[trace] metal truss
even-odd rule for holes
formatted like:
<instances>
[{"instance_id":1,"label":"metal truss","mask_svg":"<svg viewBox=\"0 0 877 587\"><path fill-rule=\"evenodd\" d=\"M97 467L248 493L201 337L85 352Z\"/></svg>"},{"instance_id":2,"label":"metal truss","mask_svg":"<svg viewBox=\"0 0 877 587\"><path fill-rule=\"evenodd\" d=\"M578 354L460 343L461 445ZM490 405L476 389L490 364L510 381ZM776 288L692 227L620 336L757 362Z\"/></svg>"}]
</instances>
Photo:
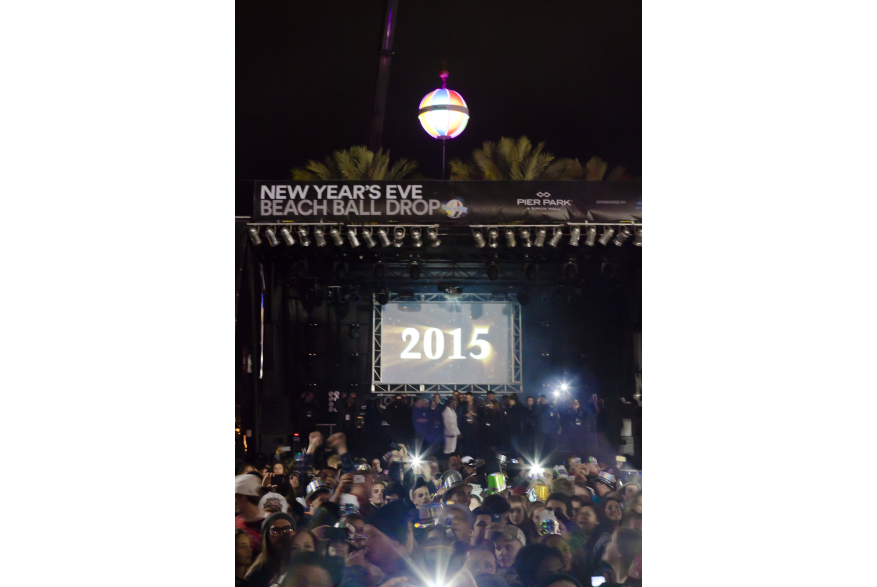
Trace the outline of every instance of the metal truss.
<instances>
[{"instance_id":1,"label":"metal truss","mask_svg":"<svg viewBox=\"0 0 877 587\"><path fill-rule=\"evenodd\" d=\"M479 280L484 278L485 264L480 262L464 262L427 260L422 262L420 280ZM525 280L524 264L497 263L499 272L497 279L510 280ZM393 260L385 260L386 279L401 279L406 280L410 279L407 260L397 262Z\"/></svg>"},{"instance_id":2,"label":"metal truss","mask_svg":"<svg viewBox=\"0 0 877 587\"><path fill-rule=\"evenodd\" d=\"M382 307L373 296L372 355L372 392L376 395L392 395L397 393L414 394L451 394L455 391L478 393L493 391L497 393L522 393L522 344L521 307L514 293L500 295L484 293L466 293L456 294L434 293L420 293L404 297L397 293L390 293L389 298L390 302L409 302L440 303L448 301L483 303L494 302L512 302L511 339L512 359L510 367L512 384L386 384L381 382L382 376L381 359Z\"/></svg>"}]
</instances>

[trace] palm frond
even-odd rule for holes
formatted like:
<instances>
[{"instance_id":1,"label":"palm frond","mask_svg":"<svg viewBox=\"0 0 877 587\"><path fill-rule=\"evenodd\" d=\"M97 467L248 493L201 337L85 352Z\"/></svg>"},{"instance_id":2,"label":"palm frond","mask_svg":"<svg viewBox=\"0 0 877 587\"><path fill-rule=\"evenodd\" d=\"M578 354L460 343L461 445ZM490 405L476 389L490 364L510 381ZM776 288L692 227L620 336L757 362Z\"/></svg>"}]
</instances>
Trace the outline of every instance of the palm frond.
<instances>
[{"instance_id":1,"label":"palm frond","mask_svg":"<svg viewBox=\"0 0 877 587\"><path fill-rule=\"evenodd\" d=\"M450 171L450 180L470 180L474 178L475 173L472 167L464 163L459 159L453 159L449 161Z\"/></svg>"},{"instance_id":2,"label":"palm frond","mask_svg":"<svg viewBox=\"0 0 877 587\"><path fill-rule=\"evenodd\" d=\"M405 179L407 175L414 171L417 166L416 162L402 158L395 162L390 169L385 179L390 180L398 180Z\"/></svg>"},{"instance_id":3,"label":"palm frond","mask_svg":"<svg viewBox=\"0 0 877 587\"><path fill-rule=\"evenodd\" d=\"M554 158L553 154L547 153L539 153L530 158L524 170L524 180L535 180L540 179L543 173Z\"/></svg>"},{"instance_id":4,"label":"palm frond","mask_svg":"<svg viewBox=\"0 0 877 587\"><path fill-rule=\"evenodd\" d=\"M358 179L357 174L357 169L350 150L342 150L340 151L335 151L333 154L334 161L340 175L337 179L351 180Z\"/></svg>"},{"instance_id":5,"label":"palm frond","mask_svg":"<svg viewBox=\"0 0 877 587\"><path fill-rule=\"evenodd\" d=\"M607 163L597 156L593 156L586 164L587 171L585 179L589 181L601 181L607 169Z\"/></svg>"},{"instance_id":6,"label":"palm frond","mask_svg":"<svg viewBox=\"0 0 877 587\"><path fill-rule=\"evenodd\" d=\"M609 173L606 178L607 181L622 181L626 175L626 169L620 165L616 165Z\"/></svg>"},{"instance_id":7,"label":"palm frond","mask_svg":"<svg viewBox=\"0 0 877 587\"><path fill-rule=\"evenodd\" d=\"M584 172L580 163L577 159L564 158L552 162L546 169L541 179L548 180L582 180L584 176Z\"/></svg>"}]
</instances>

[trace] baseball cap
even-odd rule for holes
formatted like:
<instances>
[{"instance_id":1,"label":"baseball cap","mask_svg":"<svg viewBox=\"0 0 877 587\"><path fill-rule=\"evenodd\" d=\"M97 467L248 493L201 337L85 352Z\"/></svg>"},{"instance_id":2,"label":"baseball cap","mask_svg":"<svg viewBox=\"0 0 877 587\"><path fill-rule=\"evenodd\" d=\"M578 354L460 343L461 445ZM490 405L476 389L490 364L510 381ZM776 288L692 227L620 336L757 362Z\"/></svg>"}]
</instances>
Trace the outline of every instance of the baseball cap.
<instances>
[{"instance_id":1,"label":"baseball cap","mask_svg":"<svg viewBox=\"0 0 877 587\"><path fill-rule=\"evenodd\" d=\"M495 540L501 536L510 541L517 540L523 545L526 546L526 539L521 529L514 526L505 526L491 533L490 540Z\"/></svg>"},{"instance_id":2,"label":"baseball cap","mask_svg":"<svg viewBox=\"0 0 877 587\"><path fill-rule=\"evenodd\" d=\"M258 496L260 495L259 491L261 487L261 482L258 476L248 474L245 474L236 476L235 493L250 496Z\"/></svg>"}]
</instances>

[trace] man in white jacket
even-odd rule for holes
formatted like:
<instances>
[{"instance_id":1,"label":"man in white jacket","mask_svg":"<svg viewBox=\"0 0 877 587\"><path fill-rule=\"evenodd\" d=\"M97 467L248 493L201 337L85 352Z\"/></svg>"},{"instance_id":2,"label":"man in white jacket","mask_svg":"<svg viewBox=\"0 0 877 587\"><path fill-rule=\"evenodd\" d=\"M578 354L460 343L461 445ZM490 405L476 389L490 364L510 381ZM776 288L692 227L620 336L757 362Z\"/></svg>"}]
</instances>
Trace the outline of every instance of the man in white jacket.
<instances>
[{"instance_id":1,"label":"man in white jacket","mask_svg":"<svg viewBox=\"0 0 877 587\"><path fill-rule=\"evenodd\" d=\"M445 443L444 454L452 453L456 451L456 444L461 435L457 422L457 416L455 411L456 403L456 399L450 398L445 405L446 406L442 414L444 425Z\"/></svg>"}]
</instances>

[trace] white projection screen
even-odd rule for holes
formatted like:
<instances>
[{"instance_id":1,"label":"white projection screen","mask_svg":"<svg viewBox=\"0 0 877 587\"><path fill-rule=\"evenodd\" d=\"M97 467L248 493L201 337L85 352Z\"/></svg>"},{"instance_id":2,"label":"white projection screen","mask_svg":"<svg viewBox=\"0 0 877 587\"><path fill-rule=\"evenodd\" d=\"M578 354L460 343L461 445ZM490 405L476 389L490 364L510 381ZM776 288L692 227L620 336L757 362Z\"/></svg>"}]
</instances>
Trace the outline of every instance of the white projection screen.
<instances>
[{"instance_id":1,"label":"white projection screen","mask_svg":"<svg viewBox=\"0 0 877 587\"><path fill-rule=\"evenodd\" d=\"M381 368L380 382L394 384L451 384L468 385L513 383L513 302L466 302L454 301L416 302L392 302L383 306L380 342Z\"/></svg>"}]
</instances>

